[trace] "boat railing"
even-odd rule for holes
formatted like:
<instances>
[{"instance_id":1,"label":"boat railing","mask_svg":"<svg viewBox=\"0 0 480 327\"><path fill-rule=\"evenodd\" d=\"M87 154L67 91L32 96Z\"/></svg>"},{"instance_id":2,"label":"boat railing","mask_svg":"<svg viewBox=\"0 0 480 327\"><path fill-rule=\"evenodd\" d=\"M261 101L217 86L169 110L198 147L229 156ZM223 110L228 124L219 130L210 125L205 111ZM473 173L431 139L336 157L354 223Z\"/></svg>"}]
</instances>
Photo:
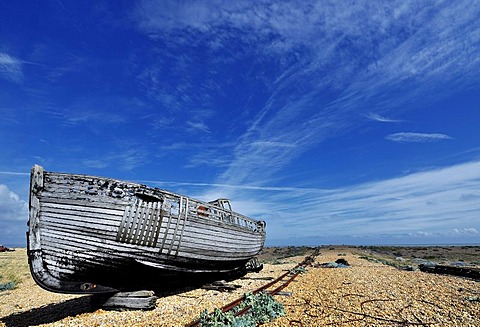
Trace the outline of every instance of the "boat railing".
<instances>
[{"instance_id":1,"label":"boat railing","mask_svg":"<svg viewBox=\"0 0 480 327\"><path fill-rule=\"evenodd\" d=\"M185 201L181 201L181 196L177 196L167 196L166 200L169 202L170 214L177 215L181 212L187 212L189 217L199 217L210 220L238 226L241 228L261 233L265 231L265 222L255 220L228 209L223 208L210 203L203 202L189 198L188 205ZM181 202L188 206L188 208L180 208Z\"/></svg>"},{"instance_id":2,"label":"boat railing","mask_svg":"<svg viewBox=\"0 0 480 327\"><path fill-rule=\"evenodd\" d=\"M239 227L257 232L264 232L265 228L265 223L262 221L258 221L242 215L233 211L213 205L205 205L204 203L200 203L195 207L197 214L202 212L202 216L209 219L216 220L221 222L239 226ZM194 201L191 205L195 206Z\"/></svg>"}]
</instances>

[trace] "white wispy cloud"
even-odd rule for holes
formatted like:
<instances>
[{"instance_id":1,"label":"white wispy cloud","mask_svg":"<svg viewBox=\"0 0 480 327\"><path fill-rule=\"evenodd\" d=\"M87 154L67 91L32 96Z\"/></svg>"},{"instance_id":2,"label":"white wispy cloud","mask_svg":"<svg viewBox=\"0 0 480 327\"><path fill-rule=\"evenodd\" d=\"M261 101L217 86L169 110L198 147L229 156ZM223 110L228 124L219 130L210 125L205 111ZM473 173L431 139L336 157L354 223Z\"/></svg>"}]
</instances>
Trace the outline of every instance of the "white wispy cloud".
<instances>
[{"instance_id":1,"label":"white wispy cloud","mask_svg":"<svg viewBox=\"0 0 480 327\"><path fill-rule=\"evenodd\" d=\"M272 147L289 148L297 146L293 143L278 142L276 141L255 141L251 143L254 146L263 147L261 148Z\"/></svg>"},{"instance_id":2,"label":"white wispy cloud","mask_svg":"<svg viewBox=\"0 0 480 327\"><path fill-rule=\"evenodd\" d=\"M210 149L226 149L231 148L235 146L235 142L204 142L200 143L186 142L176 142L171 144L159 146L159 149L166 151L173 151L187 149L197 149L201 150Z\"/></svg>"},{"instance_id":3,"label":"white wispy cloud","mask_svg":"<svg viewBox=\"0 0 480 327\"><path fill-rule=\"evenodd\" d=\"M367 118L374 121L386 123L396 123L403 122L403 120L393 119L385 117L384 117L375 113L369 113L366 115L366 119Z\"/></svg>"},{"instance_id":4,"label":"white wispy cloud","mask_svg":"<svg viewBox=\"0 0 480 327\"><path fill-rule=\"evenodd\" d=\"M23 176L27 176L31 175L29 173L21 172L5 171L0 171L0 175L6 175Z\"/></svg>"},{"instance_id":5,"label":"white wispy cloud","mask_svg":"<svg viewBox=\"0 0 480 327\"><path fill-rule=\"evenodd\" d=\"M172 117L167 117L163 116L161 117L157 117L152 120L150 124L152 125L154 129L159 129L174 128L174 118Z\"/></svg>"},{"instance_id":6,"label":"white wispy cloud","mask_svg":"<svg viewBox=\"0 0 480 327\"><path fill-rule=\"evenodd\" d=\"M173 181L144 180L139 181L139 182L173 187L178 186L187 186L200 187L204 188L206 187L210 188L210 187L230 189L241 190L267 191L286 192L284 191L303 192L325 192L325 190L321 190L312 188L290 187L280 186L267 186L245 185L237 185L214 183L185 182Z\"/></svg>"},{"instance_id":7,"label":"white wispy cloud","mask_svg":"<svg viewBox=\"0 0 480 327\"><path fill-rule=\"evenodd\" d=\"M223 168L228 167L231 162L231 158L227 155L223 155L217 151L208 150L204 151L200 151L192 155L188 159L188 164L185 165L185 168L191 168L201 166L207 166L219 168Z\"/></svg>"},{"instance_id":8,"label":"white wispy cloud","mask_svg":"<svg viewBox=\"0 0 480 327\"><path fill-rule=\"evenodd\" d=\"M233 199L242 203L241 212L266 219L269 227L269 238L285 239L291 236L310 236L327 235L357 236L361 237L380 235L435 235L441 242L441 236L453 236L460 234L475 236L480 228L478 216L480 209L480 202L465 198L463 194L478 194L480 175L480 161L474 161L448 167L420 172L401 177L336 189L326 190L286 188L284 192L279 188L273 193L267 189L236 192Z\"/></svg>"},{"instance_id":9,"label":"white wispy cloud","mask_svg":"<svg viewBox=\"0 0 480 327\"><path fill-rule=\"evenodd\" d=\"M141 111L145 109L145 103L139 99L130 97L114 96L94 97L96 96L85 96L74 101L68 108L51 108L49 114L57 116L67 124L74 125L83 125L87 127L103 126L111 124L115 124L130 123L133 110ZM144 119L144 117L135 117L135 119Z\"/></svg>"},{"instance_id":10,"label":"white wispy cloud","mask_svg":"<svg viewBox=\"0 0 480 327\"><path fill-rule=\"evenodd\" d=\"M66 56L62 56L61 60L56 67L49 68L48 76L51 82L56 82L60 79L67 74L73 73L77 73L85 70L87 66L88 62L88 58L84 57L80 57L71 53L68 53L64 55Z\"/></svg>"},{"instance_id":11,"label":"white wispy cloud","mask_svg":"<svg viewBox=\"0 0 480 327\"><path fill-rule=\"evenodd\" d=\"M187 121L187 125L189 129L195 132L202 131L200 132L210 133L210 131L208 127L204 122L198 121Z\"/></svg>"},{"instance_id":12,"label":"white wispy cloud","mask_svg":"<svg viewBox=\"0 0 480 327\"><path fill-rule=\"evenodd\" d=\"M0 244L12 244L19 245L24 242L25 234L27 228L26 223L28 220L28 202L21 200L17 194L10 190L8 186L0 183Z\"/></svg>"},{"instance_id":13,"label":"white wispy cloud","mask_svg":"<svg viewBox=\"0 0 480 327\"><path fill-rule=\"evenodd\" d=\"M28 204L24 201L20 199L18 195L9 189L7 185L0 184L0 227L3 231L5 226L10 223L18 221L27 221L28 217Z\"/></svg>"},{"instance_id":14,"label":"white wispy cloud","mask_svg":"<svg viewBox=\"0 0 480 327\"><path fill-rule=\"evenodd\" d=\"M141 1L134 15L140 30L174 49L176 44L205 47L217 63L237 62L240 58L252 60L252 71L258 70L268 97L260 108L255 108L257 114L245 124L245 130L230 153L219 156L200 155L195 163L210 162L207 157L216 158L218 167L225 167L211 193L217 195L219 185L266 185L282 169L309 149L328 139L349 131L365 123L364 117L384 123L400 122L389 118L413 107L421 111L421 104L435 101L468 87L477 80L480 63L478 55L480 5L468 1L440 2L430 5L399 0L383 2L371 7L367 1L351 3L338 2L288 1L277 3L238 1L220 4L215 1L156 2ZM376 232L434 233L445 230L440 225L447 225L450 231L462 224L452 224L456 213L473 219L467 208L475 207L472 200L464 207L455 205L461 201L461 194L471 194L468 185L447 185L443 190L432 180L424 181L432 188L416 192L424 186L419 181L423 178L442 173L438 171L346 189L326 191L294 191L272 195L246 193L263 191L224 188L226 193L240 199L246 212L271 218L273 233L284 233L289 224L297 224L296 233L336 233L354 228L361 234ZM399 142L430 142L451 139L447 134L398 133L388 135L387 139ZM160 90L158 74L154 74L148 85ZM233 38L243 51L216 51L229 49ZM188 60L182 58L182 72L188 73ZM178 100L181 96L177 87L173 92ZM468 226L463 218L458 218L464 226Z\"/></svg>"},{"instance_id":15,"label":"white wispy cloud","mask_svg":"<svg viewBox=\"0 0 480 327\"><path fill-rule=\"evenodd\" d=\"M23 79L22 61L19 60L5 53L0 53L0 78L13 82L18 83L22 81Z\"/></svg>"},{"instance_id":16,"label":"white wispy cloud","mask_svg":"<svg viewBox=\"0 0 480 327\"><path fill-rule=\"evenodd\" d=\"M462 229L455 228L453 229L454 233L461 235L480 235L479 231L475 228L471 227L467 227L465 228L460 228Z\"/></svg>"},{"instance_id":17,"label":"white wispy cloud","mask_svg":"<svg viewBox=\"0 0 480 327\"><path fill-rule=\"evenodd\" d=\"M95 122L105 124L113 124L122 123L126 121L125 117L118 114L89 109L87 110L78 110L66 113L65 114L65 118L67 123L74 124L85 124L89 122Z\"/></svg>"},{"instance_id":18,"label":"white wispy cloud","mask_svg":"<svg viewBox=\"0 0 480 327\"><path fill-rule=\"evenodd\" d=\"M117 145L117 149L90 159L88 158L82 160L83 165L93 168L102 169L112 167L116 167L122 170L127 171L135 169L145 164L150 161L148 153L144 147L136 145L126 144L128 145Z\"/></svg>"},{"instance_id":19,"label":"white wispy cloud","mask_svg":"<svg viewBox=\"0 0 480 327\"><path fill-rule=\"evenodd\" d=\"M446 134L442 134L434 133L433 134L427 133L401 132L399 133L397 133L386 135L385 139L396 142L413 142L417 143L434 142L445 140L454 139Z\"/></svg>"},{"instance_id":20,"label":"white wispy cloud","mask_svg":"<svg viewBox=\"0 0 480 327\"><path fill-rule=\"evenodd\" d=\"M392 1L370 6L365 1L352 4L287 1L275 4L260 2L253 6L247 1L219 4L214 1L158 2L145 0L138 5L135 17L140 29L170 44L177 42L183 45L210 47L217 62L237 61L239 56L252 59L252 67L266 67L264 73L271 71L275 72L263 80L271 95L249 124L230 157L232 161L217 181L229 184L238 184L267 179L305 151L329 138L348 131L363 123L361 116L380 122L400 122L388 117L390 111L397 113L415 104L440 98L468 86L480 68L480 60L476 54L476 45L480 40L478 17L480 6L467 1L427 6L413 2ZM416 142L436 141L452 138L445 134L398 133L387 136L391 141ZM243 49L242 53L221 52L216 49L228 49L231 38L240 43ZM299 146L258 147L252 145L263 140L274 140L280 144L295 144ZM188 73L188 58L182 58L182 71ZM322 94L326 88L337 95L331 98ZM450 82L448 93L442 86ZM385 116L372 113L381 109Z\"/></svg>"}]
</instances>

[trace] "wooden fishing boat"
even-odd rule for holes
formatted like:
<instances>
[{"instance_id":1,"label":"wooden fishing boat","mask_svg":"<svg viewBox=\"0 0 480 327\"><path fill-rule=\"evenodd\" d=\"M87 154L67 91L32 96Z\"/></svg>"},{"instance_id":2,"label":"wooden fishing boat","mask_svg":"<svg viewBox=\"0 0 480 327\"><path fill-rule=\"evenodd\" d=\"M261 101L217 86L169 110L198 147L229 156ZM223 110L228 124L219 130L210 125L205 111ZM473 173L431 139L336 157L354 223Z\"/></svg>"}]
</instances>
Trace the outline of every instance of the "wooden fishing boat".
<instances>
[{"instance_id":1,"label":"wooden fishing boat","mask_svg":"<svg viewBox=\"0 0 480 327\"><path fill-rule=\"evenodd\" d=\"M208 203L171 192L136 183L107 178L74 174L48 172L36 164L31 170L30 197L30 207L27 237L29 266L34 280L42 287L50 291L66 293L96 293L143 289L167 289L176 283L199 280L206 276L227 276L233 274L244 274L250 260L262 250L265 239L265 222L252 219L233 211L227 199L219 199Z\"/></svg>"}]
</instances>

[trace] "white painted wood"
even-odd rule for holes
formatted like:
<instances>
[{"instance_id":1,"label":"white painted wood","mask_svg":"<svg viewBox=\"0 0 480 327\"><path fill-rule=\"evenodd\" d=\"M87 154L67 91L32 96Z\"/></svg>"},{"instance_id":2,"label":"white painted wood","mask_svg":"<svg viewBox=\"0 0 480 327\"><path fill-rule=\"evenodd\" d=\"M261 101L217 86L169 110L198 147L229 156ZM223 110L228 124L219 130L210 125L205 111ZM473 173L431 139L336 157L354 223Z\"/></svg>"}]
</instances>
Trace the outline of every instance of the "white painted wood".
<instances>
[{"instance_id":1,"label":"white painted wood","mask_svg":"<svg viewBox=\"0 0 480 327\"><path fill-rule=\"evenodd\" d=\"M77 269L90 270L94 277L96 267L123 267L133 260L154 267L175 267L179 271L224 271L230 262L241 264L257 254L262 249L265 239L264 223L252 219L219 206L186 197L164 190L150 188L140 184L93 176L46 172L39 166L33 166L31 177L29 232L29 256L35 280L47 289L65 292L81 292L78 287L93 292L101 291L109 288L83 286L85 281L66 281L62 279L69 275L74 276Z\"/></svg>"}]
</instances>

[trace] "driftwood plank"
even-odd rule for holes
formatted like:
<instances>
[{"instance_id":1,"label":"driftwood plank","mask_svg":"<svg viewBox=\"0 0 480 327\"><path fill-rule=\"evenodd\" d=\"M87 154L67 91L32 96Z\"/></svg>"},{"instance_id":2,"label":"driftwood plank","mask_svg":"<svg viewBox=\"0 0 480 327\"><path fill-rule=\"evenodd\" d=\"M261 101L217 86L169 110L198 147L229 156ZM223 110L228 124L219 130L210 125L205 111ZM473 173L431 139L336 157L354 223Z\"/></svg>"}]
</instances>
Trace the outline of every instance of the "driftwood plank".
<instances>
[{"instance_id":1,"label":"driftwood plank","mask_svg":"<svg viewBox=\"0 0 480 327\"><path fill-rule=\"evenodd\" d=\"M445 274L471 278L476 280L480 280L480 269L476 268L462 267L451 266L441 265L435 265L431 266L420 264L419 269L424 272L434 273L439 274Z\"/></svg>"},{"instance_id":2,"label":"driftwood plank","mask_svg":"<svg viewBox=\"0 0 480 327\"><path fill-rule=\"evenodd\" d=\"M156 301L158 298L153 291L144 291L124 292L116 293L108 297L102 296L100 295L95 298L96 304L106 309L123 310L151 310L155 309L156 305Z\"/></svg>"},{"instance_id":3,"label":"driftwood plank","mask_svg":"<svg viewBox=\"0 0 480 327\"><path fill-rule=\"evenodd\" d=\"M218 280L220 281L215 281L211 283L203 285L201 289L210 290L214 290L222 292L230 292L239 288L241 288L241 285L227 283L225 280Z\"/></svg>"}]
</instances>

